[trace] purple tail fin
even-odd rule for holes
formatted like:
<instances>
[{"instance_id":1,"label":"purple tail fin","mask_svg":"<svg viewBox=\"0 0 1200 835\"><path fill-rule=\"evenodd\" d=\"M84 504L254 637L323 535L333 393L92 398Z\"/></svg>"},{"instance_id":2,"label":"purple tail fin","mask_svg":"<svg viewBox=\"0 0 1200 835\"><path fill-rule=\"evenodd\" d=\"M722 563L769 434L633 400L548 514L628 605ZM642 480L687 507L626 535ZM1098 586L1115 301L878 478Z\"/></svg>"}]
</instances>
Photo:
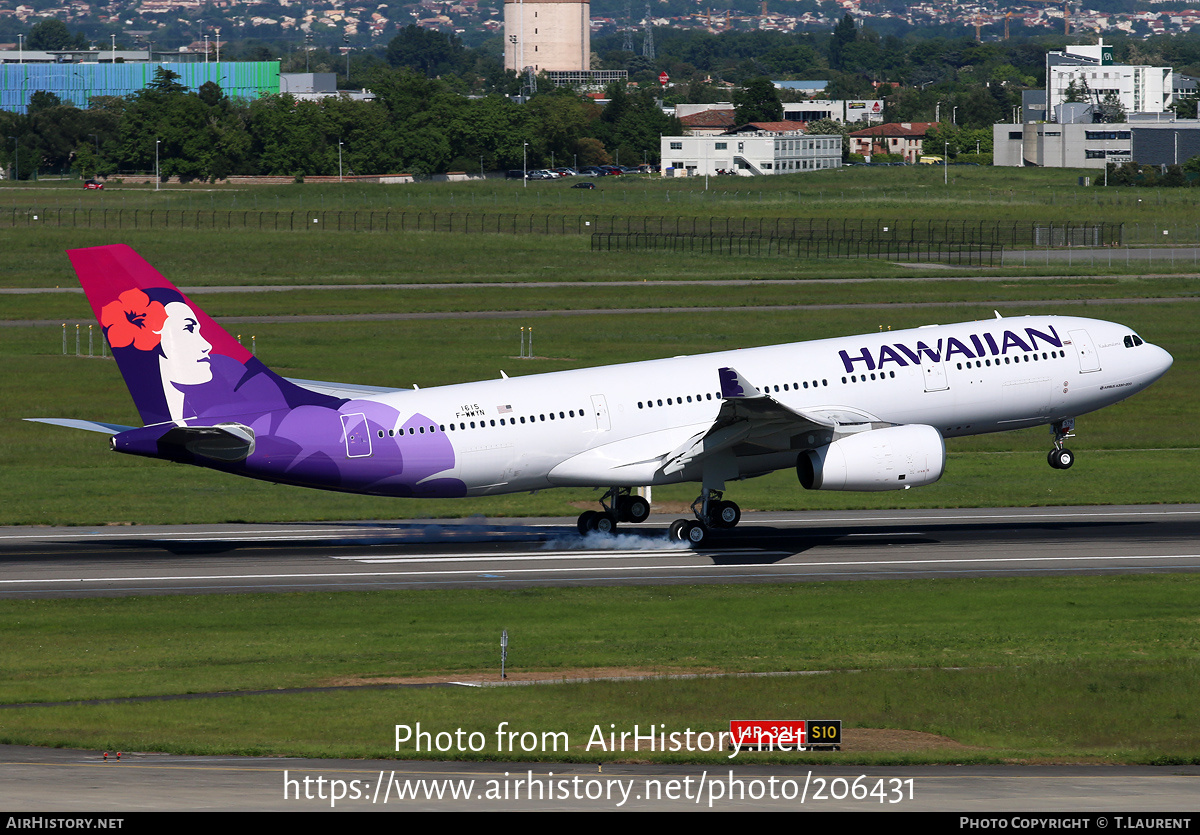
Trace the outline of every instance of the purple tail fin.
<instances>
[{"instance_id":1,"label":"purple tail fin","mask_svg":"<svg viewBox=\"0 0 1200 835\"><path fill-rule=\"evenodd\" d=\"M275 375L187 297L127 245L110 245L67 252L144 423L183 422L210 424L307 404L333 406L341 400L306 390Z\"/></svg>"}]
</instances>

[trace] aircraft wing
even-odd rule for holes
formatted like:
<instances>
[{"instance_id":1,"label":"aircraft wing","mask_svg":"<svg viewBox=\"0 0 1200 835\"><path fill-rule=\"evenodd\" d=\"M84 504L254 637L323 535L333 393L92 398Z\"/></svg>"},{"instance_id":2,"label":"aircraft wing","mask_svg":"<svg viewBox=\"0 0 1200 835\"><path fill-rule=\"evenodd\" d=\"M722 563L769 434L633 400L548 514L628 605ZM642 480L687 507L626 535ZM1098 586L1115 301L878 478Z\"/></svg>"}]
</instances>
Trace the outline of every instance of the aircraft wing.
<instances>
[{"instance_id":1,"label":"aircraft wing","mask_svg":"<svg viewBox=\"0 0 1200 835\"><path fill-rule=\"evenodd\" d=\"M307 389L323 394L349 399L354 399L362 397L394 392L401 390L394 388L309 380L290 378L285 378L290 382Z\"/></svg>"},{"instance_id":2,"label":"aircraft wing","mask_svg":"<svg viewBox=\"0 0 1200 835\"><path fill-rule=\"evenodd\" d=\"M803 446L812 446L822 439L828 442L837 427L847 422L862 423L870 418L836 410L800 411L791 408L758 389L731 367L725 367L718 370L721 385L722 403L718 416L707 430L692 437L663 458L661 468L664 473L670 475L705 457L736 446L743 452L751 451L772 452L796 447L792 440L796 435L812 435Z\"/></svg>"}]
</instances>

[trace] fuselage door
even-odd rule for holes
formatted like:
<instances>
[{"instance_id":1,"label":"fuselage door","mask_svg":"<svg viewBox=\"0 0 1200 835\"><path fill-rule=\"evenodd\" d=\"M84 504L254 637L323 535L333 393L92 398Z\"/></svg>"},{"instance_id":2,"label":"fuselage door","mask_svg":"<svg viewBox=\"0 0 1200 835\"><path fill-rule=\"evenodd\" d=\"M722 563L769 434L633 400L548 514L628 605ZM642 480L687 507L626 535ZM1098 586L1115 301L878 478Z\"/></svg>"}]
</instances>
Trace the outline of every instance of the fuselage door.
<instances>
[{"instance_id":1,"label":"fuselage door","mask_svg":"<svg viewBox=\"0 0 1200 835\"><path fill-rule=\"evenodd\" d=\"M341 414L347 458L366 457L372 455L372 445L369 427L364 414L360 413Z\"/></svg>"},{"instance_id":2,"label":"fuselage door","mask_svg":"<svg viewBox=\"0 0 1200 835\"><path fill-rule=\"evenodd\" d=\"M1101 369L1098 353L1090 337L1086 330L1074 330L1069 332L1073 344L1076 350L1080 366L1080 371L1085 373L1098 371Z\"/></svg>"},{"instance_id":3,"label":"fuselage door","mask_svg":"<svg viewBox=\"0 0 1200 835\"><path fill-rule=\"evenodd\" d=\"M610 417L606 401L605 396L601 394L593 394L591 398L595 415L597 429L603 431L609 431L611 427Z\"/></svg>"},{"instance_id":4,"label":"fuselage door","mask_svg":"<svg viewBox=\"0 0 1200 835\"><path fill-rule=\"evenodd\" d=\"M931 357L930 353L922 351L921 355L922 361L922 370L926 392L931 392L947 390L949 385L945 370L943 359L939 356L936 360Z\"/></svg>"}]
</instances>

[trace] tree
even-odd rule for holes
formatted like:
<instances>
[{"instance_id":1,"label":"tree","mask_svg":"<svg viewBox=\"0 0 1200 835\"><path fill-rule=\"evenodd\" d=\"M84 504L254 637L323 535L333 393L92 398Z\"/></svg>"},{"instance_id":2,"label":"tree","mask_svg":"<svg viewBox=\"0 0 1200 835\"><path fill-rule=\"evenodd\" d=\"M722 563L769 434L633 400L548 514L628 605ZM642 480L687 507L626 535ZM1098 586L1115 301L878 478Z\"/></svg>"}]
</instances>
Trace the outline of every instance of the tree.
<instances>
[{"instance_id":1,"label":"tree","mask_svg":"<svg viewBox=\"0 0 1200 835\"><path fill-rule=\"evenodd\" d=\"M60 106L62 103L60 97L53 92L38 90L31 95L27 111L31 115L51 108Z\"/></svg>"},{"instance_id":2,"label":"tree","mask_svg":"<svg viewBox=\"0 0 1200 835\"><path fill-rule=\"evenodd\" d=\"M841 70L844 66L844 55L847 46L856 40L858 32L852 15L847 11L837 26L831 38L829 50L829 63L832 69Z\"/></svg>"},{"instance_id":3,"label":"tree","mask_svg":"<svg viewBox=\"0 0 1200 835\"><path fill-rule=\"evenodd\" d=\"M394 68L406 67L430 77L437 77L454 71L464 60L464 49L456 36L448 35L436 30L426 29L411 23L389 41L386 51L387 62Z\"/></svg>"},{"instance_id":4,"label":"tree","mask_svg":"<svg viewBox=\"0 0 1200 835\"><path fill-rule=\"evenodd\" d=\"M65 23L57 19L49 18L39 22L32 27L26 43L28 49L36 50L55 51L87 48L87 38L81 33L71 36Z\"/></svg>"},{"instance_id":5,"label":"tree","mask_svg":"<svg viewBox=\"0 0 1200 835\"><path fill-rule=\"evenodd\" d=\"M1106 93L1100 104L1100 111L1101 121L1108 123L1123 123L1126 119L1126 112L1119 98L1115 92L1110 91Z\"/></svg>"},{"instance_id":6,"label":"tree","mask_svg":"<svg viewBox=\"0 0 1200 835\"><path fill-rule=\"evenodd\" d=\"M1086 103L1091 101L1091 95L1086 80L1082 79L1077 83L1073 77L1068 84L1064 91L1063 103Z\"/></svg>"},{"instance_id":7,"label":"tree","mask_svg":"<svg viewBox=\"0 0 1200 835\"><path fill-rule=\"evenodd\" d=\"M735 93L733 102L735 106L735 120L739 125L751 122L767 122L782 120L783 108L778 93L770 80L764 77L750 79Z\"/></svg>"}]
</instances>

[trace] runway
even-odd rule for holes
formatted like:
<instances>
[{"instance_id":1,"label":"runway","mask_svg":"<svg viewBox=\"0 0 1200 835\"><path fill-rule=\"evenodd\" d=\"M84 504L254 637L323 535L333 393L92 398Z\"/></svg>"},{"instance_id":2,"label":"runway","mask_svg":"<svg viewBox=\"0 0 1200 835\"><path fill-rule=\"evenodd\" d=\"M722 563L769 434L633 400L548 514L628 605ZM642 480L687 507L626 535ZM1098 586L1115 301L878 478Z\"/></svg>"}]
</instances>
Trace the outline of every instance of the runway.
<instances>
[{"instance_id":1,"label":"runway","mask_svg":"<svg viewBox=\"0 0 1200 835\"><path fill-rule=\"evenodd\" d=\"M136 754L105 762L97 752L0 746L0 783L7 791L6 816L21 811L102 813L110 819L135 811L777 811L859 812L934 811L969 815L1003 813L1007 829L1045 829L1034 820L1068 814L1090 823L1073 829L1136 828L1114 817L1135 814L1138 820L1183 820L1171 828L1185 828L1192 817L1199 766L1156 767L1140 766L920 766L904 767L605 764L601 772L596 764L495 763L327 760ZM957 831L965 828L948 815L945 824ZM1138 828L1169 828L1141 823Z\"/></svg>"},{"instance_id":2,"label":"runway","mask_svg":"<svg viewBox=\"0 0 1200 835\"><path fill-rule=\"evenodd\" d=\"M738 528L713 538L710 546L697 551L666 540L665 529L674 516L659 515L638 526L624 526L614 535L578 535L572 519L463 520L82 528L0 528L0 597L15 598L433 588L470 588L707 583L773 583L904 578L1176 572L1200 572L1200 505L997 509L747 513Z\"/></svg>"},{"instance_id":3,"label":"runway","mask_svg":"<svg viewBox=\"0 0 1200 835\"><path fill-rule=\"evenodd\" d=\"M740 526L708 549L696 551L668 543L664 528L674 516L658 516L608 537L578 535L571 519L357 522L198 526L0 529L0 596L15 598L418 588L491 588L533 586L699 583L775 583L892 578L1187 572L1200 571L1200 505L830 512L746 513ZM936 811L972 815L1002 813L1015 829L1014 815L1085 812L1091 827L1104 813L1118 829L1117 815L1159 820L1193 808L1200 767L1024 766L808 766L604 764L420 762L181 756L127 751L120 762L102 760L101 752L0 746L0 786L9 813L83 812L117 817L129 811L649 810Z\"/></svg>"}]
</instances>

